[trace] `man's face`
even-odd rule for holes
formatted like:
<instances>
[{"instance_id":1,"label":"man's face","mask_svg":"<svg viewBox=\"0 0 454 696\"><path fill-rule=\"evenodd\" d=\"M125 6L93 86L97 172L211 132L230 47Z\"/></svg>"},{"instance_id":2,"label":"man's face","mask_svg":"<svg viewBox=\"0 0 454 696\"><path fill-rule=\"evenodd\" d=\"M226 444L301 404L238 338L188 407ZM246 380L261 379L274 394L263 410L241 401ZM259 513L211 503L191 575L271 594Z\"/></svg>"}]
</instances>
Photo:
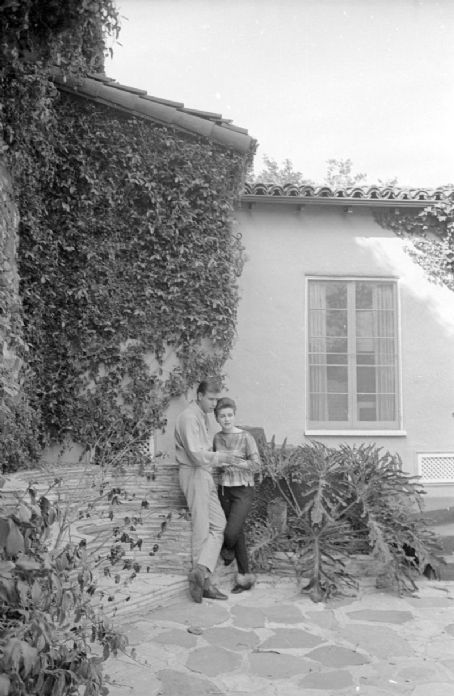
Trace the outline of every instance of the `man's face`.
<instances>
[{"instance_id":1,"label":"man's face","mask_svg":"<svg viewBox=\"0 0 454 696\"><path fill-rule=\"evenodd\" d=\"M204 394L197 394L197 402L201 409L205 413L209 413L213 412L217 402L219 398L219 393L218 393L208 391Z\"/></svg>"}]
</instances>

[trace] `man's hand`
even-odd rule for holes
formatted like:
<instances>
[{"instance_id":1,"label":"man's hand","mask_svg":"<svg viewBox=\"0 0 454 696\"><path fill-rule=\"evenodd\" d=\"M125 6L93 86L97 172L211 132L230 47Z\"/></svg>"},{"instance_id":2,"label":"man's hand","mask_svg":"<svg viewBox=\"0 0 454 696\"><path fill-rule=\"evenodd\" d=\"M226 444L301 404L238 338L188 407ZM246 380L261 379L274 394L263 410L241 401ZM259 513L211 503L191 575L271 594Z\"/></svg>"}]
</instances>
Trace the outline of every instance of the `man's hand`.
<instances>
[{"instance_id":1,"label":"man's hand","mask_svg":"<svg viewBox=\"0 0 454 696\"><path fill-rule=\"evenodd\" d=\"M237 465L241 462L244 461L240 452L236 451L231 451L233 452L228 452L224 454L223 455L223 464L228 465Z\"/></svg>"}]
</instances>

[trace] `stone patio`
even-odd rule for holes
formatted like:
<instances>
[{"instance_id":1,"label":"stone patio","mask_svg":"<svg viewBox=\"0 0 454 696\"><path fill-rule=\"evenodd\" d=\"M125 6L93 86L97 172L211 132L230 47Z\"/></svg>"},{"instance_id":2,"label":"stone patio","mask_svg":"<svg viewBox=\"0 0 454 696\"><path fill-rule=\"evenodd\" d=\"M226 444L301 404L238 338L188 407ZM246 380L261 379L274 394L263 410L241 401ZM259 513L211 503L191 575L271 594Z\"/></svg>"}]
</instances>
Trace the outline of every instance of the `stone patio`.
<instances>
[{"instance_id":1,"label":"stone patio","mask_svg":"<svg viewBox=\"0 0 454 696\"><path fill-rule=\"evenodd\" d=\"M127 636L130 644L126 654L110 658L105 665L111 696L203 696L207 695L234 696L245 694L252 696L326 696L358 694L364 696L451 696L454 692L454 582L421 580L416 596L401 597L376 590L371 579L362 582L357 596L316 604L300 592L294 579L261 576L253 590L237 595L230 594L226 602L206 600L200 605L191 602L189 595L169 606L147 609L121 617L117 624ZM226 576L220 586L229 593L230 581Z\"/></svg>"}]
</instances>

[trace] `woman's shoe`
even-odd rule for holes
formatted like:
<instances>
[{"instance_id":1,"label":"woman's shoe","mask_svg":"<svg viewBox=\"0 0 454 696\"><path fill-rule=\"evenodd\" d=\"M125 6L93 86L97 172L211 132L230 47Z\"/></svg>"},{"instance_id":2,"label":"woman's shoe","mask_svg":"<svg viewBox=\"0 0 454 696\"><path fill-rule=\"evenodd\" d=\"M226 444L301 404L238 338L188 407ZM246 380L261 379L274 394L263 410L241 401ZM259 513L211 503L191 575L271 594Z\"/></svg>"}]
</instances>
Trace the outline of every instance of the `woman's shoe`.
<instances>
[{"instance_id":1,"label":"woman's shoe","mask_svg":"<svg viewBox=\"0 0 454 696\"><path fill-rule=\"evenodd\" d=\"M253 585L245 586L244 586L236 584L233 588L231 592L234 594L237 594L250 589L252 586Z\"/></svg>"},{"instance_id":2,"label":"woman's shoe","mask_svg":"<svg viewBox=\"0 0 454 696\"><path fill-rule=\"evenodd\" d=\"M227 549L224 545L221 549L220 555L224 562L224 565L227 566L231 564L235 558L235 554L233 550Z\"/></svg>"},{"instance_id":3,"label":"woman's shoe","mask_svg":"<svg viewBox=\"0 0 454 696\"><path fill-rule=\"evenodd\" d=\"M256 577L253 573L248 573L243 575L238 573L236 579L236 583L232 590L232 593L237 594L248 590L252 588L256 581Z\"/></svg>"}]
</instances>

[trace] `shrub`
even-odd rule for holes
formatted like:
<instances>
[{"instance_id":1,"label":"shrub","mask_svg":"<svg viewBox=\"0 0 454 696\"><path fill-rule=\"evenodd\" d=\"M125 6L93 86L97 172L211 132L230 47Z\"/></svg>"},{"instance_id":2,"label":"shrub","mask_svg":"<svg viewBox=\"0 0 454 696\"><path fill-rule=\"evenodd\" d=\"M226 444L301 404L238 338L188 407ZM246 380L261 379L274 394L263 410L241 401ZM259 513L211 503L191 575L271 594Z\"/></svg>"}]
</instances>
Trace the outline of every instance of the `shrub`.
<instances>
[{"instance_id":1,"label":"shrub","mask_svg":"<svg viewBox=\"0 0 454 696\"><path fill-rule=\"evenodd\" d=\"M83 542L59 544L60 533L56 534L55 543L50 543L54 528L62 524L62 511L57 503L51 502L50 491L39 495L32 485L12 505L6 506L6 495L2 496L2 513L0 517L0 696L70 696L82 693L78 687L84 687L85 696L109 693L102 680L101 664L110 654L125 646L125 640L110 628L94 608L92 601L96 586ZM91 647L93 641L101 648L94 652Z\"/></svg>"},{"instance_id":2,"label":"shrub","mask_svg":"<svg viewBox=\"0 0 454 696\"><path fill-rule=\"evenodd\" d=\"M263 494L259 493L254 519L249 529L252 545L252 559L262 568L272 550L291 551L297 576L308 581L303 588L315 602L356 585L356 580L346 564L351 554L360 551L370 553L379 563L391 586L401 593L417 590L414 577L429 568L436 569L440 561L436 554L439 547L434 535L415 512L422 510L423 487L415 479L402 471L402 463L398 455L384 452L374 444L351 446L344 444L332 449L316 441L295 448L277 447L274 441L261 446L261 453L264 470ZM271 528L264 513L266 504L274 495L286 500L289 509L286 530Z\"/></svg>"}]
</instances>

